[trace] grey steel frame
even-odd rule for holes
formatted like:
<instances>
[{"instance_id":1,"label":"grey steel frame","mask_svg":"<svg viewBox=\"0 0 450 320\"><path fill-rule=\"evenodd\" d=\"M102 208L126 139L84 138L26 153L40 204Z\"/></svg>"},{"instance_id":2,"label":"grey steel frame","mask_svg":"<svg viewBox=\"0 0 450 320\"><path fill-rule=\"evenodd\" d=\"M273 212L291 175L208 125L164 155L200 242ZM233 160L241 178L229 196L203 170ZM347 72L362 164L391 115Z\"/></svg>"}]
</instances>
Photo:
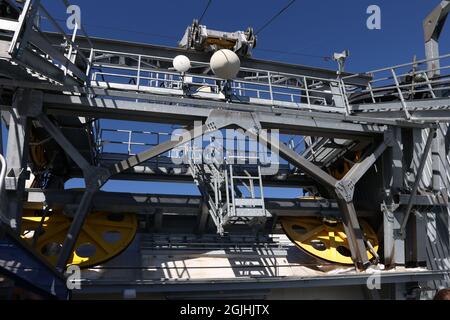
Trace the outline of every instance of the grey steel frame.
<instances>
[{"instance_id":1,"label":"grey steel frame","mask_svg":"<svg viewBox=\"0 0 450 320\"><path fill-rule=\"evenodd\" d=\"M290 162L315 180L333 195L341 212L353 259L358 270L369 267L363 234L354 205L354 197L356 185L376 162L390 150L395 162L401 158L401 149L398 145L399 129L404 128L419 132L426 129L430 131L419 166L415 173L415 182L409 195L399 205L405 206L401 228L403 232L413 206L427 200L416 195L430 148L439 149L434 140L435 125L425 117L431 113L426 110L410 110L414 103L424 106L446 107L438 109L441 122L450 119L447 98L436 95L435 82L429 78L425 82L433 100L406 102L403 87L396 72L398 66L389 68L400 101L393 103L391 107L402 112L393 119L384 119L377 104L350 106L345 90L348 85L368 86L370 95L374 97L376 88L371 87L369 75L344 75L337 85L344 112L340 114L331 113L324 109L305 111L261 104L228 103L221 101L204 101L188 98L160 96L151 93L135 92L106 88L78 87L76 82L71 86L63 86L7 80L0 80L1 87L16 89L13 106L1 106L11 114L7 156L6 194L8 198L8 219L16 222L15 229L20 231L20 213L22 209L22 199L26 192L24 184L27 176L27 150L30 121L37 119L50 135L80 168L86 183L86 188L81 199L58 260L57 266L60 271L64 270L86 217L99 190L110 178L183 144L205 133L230 127L244 128L254 139L261 139ZM165 142L116 164L110 169L95 166L88 162L64 135L59 127L48 117L53 114L60 114L124 119L188 124L195 120L206 120L201 131L193 129L178 140ZM359 162L339 181L322 169L283 144L276 144L260 133L262 128L277 128L282 124L285 132L349 139L364 139L375 143L375 148ZM314 78L334 83L330 71L301 68L292 68L297 74L288 73L290 66L259 61L249 60L244 62L244 68L267 71L272 105L273 99L272 73L296 77L303 75L303 88L310 106L311 90L307 82ZM138 55L140 63L147 50L152 52L148 56L155 57L157 52L162 54L162 60L169 60L181 50L149 46L141 48L135 45L98 39L91 42L104 47L97 50L114 53L127 52ZM30 9L31 1L27 1L25 13L32 12L32 17L39 6L39 1ZM428 64L449 57L436 55L421 62ZM392 239L391 234L385 234L386 242L395 247L402 245ZM398 208L384 206L385 217L393 215ZM403 177L396 172L392 188L400 185ZM448 13L448 1L443 1L444 14L439 15L442 22ZM55 45L60 39L61 35L46 34ZM434 63L425 73L443 70ZM89 46L69 44L81 52ZM385 221L386 231L394 231L391 222ZM205 55L195 54L199 63L204 63ZM89 79L78 75L84 85ZM29 24L24 35L33 32ZM13 38L13 49L18 37L19 31ZM129 102L122 98L135 98L137 102ZM89 42L89 38L80 38L80 43ZM137 71L137 77L142 78L140 66ZM139 98L153 101L149 103L140 102ZM366 108L370 110L367 114L359 113ZM12 55L20 60L20 52ZM177 103L179 105L168 105L163 102ZM92 72L90 59L88 74ZM390 112L385 114L391 117L396 113ZM395 263L398 258L388 256ZM204 221L206 208L202 208ZM70 69L75 75L77 69ZM133 50L123 50L124 46ZM27 45L27 36L23 42Z\"/></svg>"}]
</instances>

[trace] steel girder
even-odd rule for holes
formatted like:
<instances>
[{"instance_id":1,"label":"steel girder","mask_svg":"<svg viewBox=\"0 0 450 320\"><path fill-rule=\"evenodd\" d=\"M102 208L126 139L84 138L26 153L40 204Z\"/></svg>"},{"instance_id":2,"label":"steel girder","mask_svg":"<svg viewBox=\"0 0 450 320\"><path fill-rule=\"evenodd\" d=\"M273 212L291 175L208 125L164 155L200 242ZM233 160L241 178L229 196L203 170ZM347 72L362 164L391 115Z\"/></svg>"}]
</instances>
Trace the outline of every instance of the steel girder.
<instances>
[{"instance_id":1,"label":"steel girder","mask_svg":"<svg viewBox=\"0 0 450 320\"><path fill-rule=\"evenodd\" d=\"M147 44L97 38L89 38L89 40L81 36L77 38L77 42L81 48L86 48L86 54L89 54L89 49L92 45L95 49L113 52L122 53L152 56L159 57L164 61L171 60L181 54L186 54L186 49L159 46ZM249 58L241 58L241 67L246 68L276 72L287 73L296 75L328 79L336 79L336 71L291 64L253 59ZM210 59L210 54L196 51L189 51L189 57L194 61L209 63ZM360 85L366 85L370 79L370 77L362 75L355 76L349 79L349 84ZM61 35L55 33L45 32L46 38L54 45L60 45L63 41ZM350 76L350 73L344 73L343 76Z\"/></svg>"},{"instance_id":2,"label":"steel girder","mask_svg":"<svg viewBox=\"0 0 450 320\"><path fill-rule=\"evenodd\" d=\"M40 123L82 170L86 183L86 189L62 249L57 266L60 270L64 270L67 261L71 253L84 221L92 203L93 196L98 190L111 176L125 171L135 166L188 142L205 133L236 125L245 130L249 129L250 136L264 140L271 148L279 151L281 155L330 190L337 196L339 205L342 210L347 233L351 243L352 255L358 268L365 268L368 264L367 255L365 251L365 246L352 201L353 196L332 177L313 164L301 157L283 144L276 144L258 133L253 133L259 131L264 123L269 123L278 128L281 123L289 126L289 122L298 127L302 127L307 124L294 123L302 120L302 118L291 121L287 117L281 121L276 116L259 113L253 114L246 112L234 112L222 110L208 110L196 108L190 108L196 110L187 110L183 107L115 101L109 100L84 98L73 96L66 97L45 94L41 100L41 105L35 107L30 111L30 115L39 119ZM182 112L183 117L196 116L192 120L208 118L206 124L199 130L195 128L183 136L177 141L168 141L121 162L109 170L91 166L79 153L64 136L58 127L52 123L45 114L52 104L61 106L65 105L71 107L78 104L83 105L89 109L101 105L103 110L109 105L112 110L122 109L135 110L145 106L144 113L151 111L162 113L171 112L173 116ZM326 128L335 127L335 133L342 132L345 127L354 135L359 133L367 136L367 131L379 134L386 128L375 125L371 126L352 123L340 123L336 126L328 120ZM317 119L310 119L310 125L317 126ZM375 159L369 158L370 165L366 166L363 171L368 169ZM40 111L45 105L45 111Z\"/></svg>"}]
</instances>

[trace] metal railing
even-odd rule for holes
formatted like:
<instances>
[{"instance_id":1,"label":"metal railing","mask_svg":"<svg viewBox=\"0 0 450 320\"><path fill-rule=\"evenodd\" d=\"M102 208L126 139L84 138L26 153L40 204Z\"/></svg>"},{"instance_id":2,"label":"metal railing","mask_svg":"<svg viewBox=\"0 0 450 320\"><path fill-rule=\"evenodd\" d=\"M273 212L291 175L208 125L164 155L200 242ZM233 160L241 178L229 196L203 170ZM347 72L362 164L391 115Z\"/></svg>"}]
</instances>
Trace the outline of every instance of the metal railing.
<instances>
[{"instance_id":1,"label":"metal railing","mask_svg":"<svg viewBox=\"0 0 450 320\"><path fill-rule=\"evenodd\" d=\"M195 97L226 100L228 98L236 102L256 104L283 108L315 110L346 113L347 108L345 90L340 87L344 85L341 79L329 79L247 68L241 67L239 78L227 83L221 79L201 73L197 74L189 73L183 75L170 69L172 59L162 57L92 49L91 53L92 61L92 71L91 85L95 87L183 96L190 95ZM209 69L209 63L192 61L192 70L200 68ZM165 63L167 68L158 67L159 63Z\"/></svg>"},{"instance_id":2,"label":"metal railing","mask_svg":"<svg viewBox=\"0 0 450 320\"><path fill-rule=\"evenodd\" d=\"M55 18L50 13L43 4L41 0L26 0L24 4L18 20L12 29L14 33L9 50L10 55L18 62L29 68L34 73L63 84L67 76L74 79L79 83L88 83L91 66L91 57L87 57L76 42L79 31L92 49L93 45L82 25L79 26L76 21L72 33L67 35L65 30ZM43 31L42 20L45 20L45 27L46 31L53 31L59 34L64 42L60 47L53 46ZM49 69L45 67L45 63L49 62L61 70L62 74L57 76ZM44 62L37 62L37 60L23 57L28 54L29 55L39 56ZM60 0L66 9L70 6L70 3L66 0Z\"/></svg>"},{"instance_id":3,"label":"metal railing","mask_svg":"<svg viewBox=\"0 0 450 320\"><path fill-rule=\"evenodd\" d=\"M170 139L171 134L162 132L135 130L99 128L96 143L97 157L97 161L104 160L117 160L108 158L113 154L131 156L135 155L145 150L153 147L165 141ZM161 164L167 164L169 158L176 156L169 151L149 161L150 162L158 166Z\"/></svg>"},{"instance_id":4,"label":"metal railing","mask_svg":"<svg viewBox=\"0 0 450 320\"><path fill-rule=\"evenodd\" d=\"M266 147L263 148L254 143L246 150L246 143L250 140L242 138L223 138L222 143L215 141L202 140L202 145L200 146L193 142L185 144L161 155L153 160L158 162L158 158L171 159L186 160L182 163L188 164L191 160L199 164L206 162L213 163L219 155L223 164L227 163L264 165L270 164L274 160L274 154ZM136 130L101 128L97 128L96 151L99 157L104 157L105 154L118 154L132 156L168 140L172 139L172 133ZM211 155L216 151L217 155ZM279 161L277 156L275 160ZM230 140L232 144L228 143Z\"/></svg>"},{"instance_id":5,"label":"metal railing","mask_svg":"<svg viewBox=\"0 0 450 320\"><path fill-rule=\"evenodd\" d=\"M436 58L415 61L408 63L375 70L365 73L372 78L367 87L353 88L349 96L351 104L356 101L367 104L374 104L395 99L401 102L406 117L409 118L408 105L408 101L423 99L434 99L450 96L450 53ZM342 79L347 80L358 75L351 75Z\"/></svg>"}]
</instances>

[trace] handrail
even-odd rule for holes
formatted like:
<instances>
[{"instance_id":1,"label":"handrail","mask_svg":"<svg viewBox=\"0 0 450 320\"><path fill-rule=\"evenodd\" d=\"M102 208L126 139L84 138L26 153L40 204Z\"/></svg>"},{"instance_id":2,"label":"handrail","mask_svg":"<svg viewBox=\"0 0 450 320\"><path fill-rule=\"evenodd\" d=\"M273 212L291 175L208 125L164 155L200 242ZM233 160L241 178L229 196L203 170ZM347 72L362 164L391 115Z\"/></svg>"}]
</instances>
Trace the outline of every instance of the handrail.
<instances>
[{"instance_id":1,"label":"handrail","mask_svg":"<svg viewBox=\"0 0 450 320\"><path fill-rule=\"evenodd\" d=\"M363 104L374 104L385 101L385 97L389 96L396 97L401 104L406 119L411 118L408 109L412 100L446 98L450 96L450 54L445 54L438 57L428 59L424 59L370 71L364 74L372 76L372 78L367 87L358 87L354 92L356 95L352 101L362 101ZM441 61L435 65L429 63L434 61ZM364 94L370 94L370 97L365 97ZM346 78L355 76L351 75Z\"/></svg>"},{"instance_id":2,"label":"handrail","mask_svg":"<svg viewBox=\"0 0 450 320\"><path fill-rule=\"evenodd\" d=\"M4 222L4 223L8 224L8 222L4 215L2 211L4 207L2 201L3 201L3 197L5 185L5 180L7 168L7 164L5 159L3 155L0 152L0 163L1 167L0 172L0 223Z\"/></svg>"},{"instance_id":3,"label":"handrail","mask_svg":"<svg viewBox=\"0 0 450 320\"><path fill-rule=\"evenodd\" d=\"M404 68L405 67L418 65L423 64L430 62L448 58L450 58L450 54L446 54L438 57L427 59L420 60L412 62L401 64L374 70L362 73L355 74L348 76L343 77L342 79L347 79L359 76L365 75L369 75L375 73L379 73L385 71L389 71L392 69ZM443 69L441 68L437 68L439 69L434 69L436 70ZM421 70L424 71L431 71L429 70Z\"/></svg>"},{"instance_id":4,"label":"handrail","mask_svg":"<svg viewBox=\"0 0 450 320\"><path fill-rule=\"evenodd\" d=\"M346 93L351 91L340 88L346 85L342 79L329 79L256 69L242 67L240 71L253 76L234 79L230 84L228 94L239 101L241 97L249 103L260 103L279 107L308 109L312 110L319 108L326 112L348 113L349 108ZM120 90L140 90L154 92L158 94L164 94L166 89L168 95L176 94L185 95L182 86L183 80L190 78L189 83L195 90L195 86L207 86L211 88L211 93L216 94L220 93L217 83L223 80L214 76L203 74L188 73L183 76L179 73L170 69L153 67L151 62L155 60L171 62L171 58L98 49L92 49L92 69L91 86L97 86L102 87L111 85ZM117 56L131 58L138 65L117 65L108 59ZM210 66L204 62L191 61L193 68L197 66ZM216 98L198 91L198 97L202 96L207 99ZM143 59L150 61L148 66L143 63Z\"/></svg>"},{"instance_id":5,"label":"handrail","mask_svg":"<svg viewBox=\"0 0 450 320\"><path fill-rule=\"evenodd\" d=\"M4 183L6 175L7 168L7 164L5 159L3 155L1 153L0 155L0 162L1 166L0 173L0 193L2 193L4 189Z\"/></svg>"},{"instance_id":6,"label":"handrail","mask_svg":"<svg viewBox=\"0 0 450 320\"><path fill-rule=\"evenodd\" d=\"M80 46L76 43L77 31L81 30L89 45L92 46L93 44L82 25L76 24L72 34L68 34L56 19L54 19L44 5L42 0L26 0L23 6L17 25L14 30L14 35L11 42L9 52L14 60L25 65L33 70L37 69L37 73L64 84L66 82L79 82L87 84L89 83L91 60L85 55ZM50 42L42 31L42 26L36 23L36 17L44 17L48 22L48 28L56 30L57 34L61 35L65 43L65 48L56 47ZM49 62L59 69L63 71L63 74L56 74L52 73L46 74L35 60L24 57L25 48L31 50L27 54L32 54L41 58ZM72 5L66 0L61 0L62 4L67 8ZM78 57L82 62L83 66L80 67L77 62ZM66 79L67 75L74 79Z\"/></svg>"}]
</instances>

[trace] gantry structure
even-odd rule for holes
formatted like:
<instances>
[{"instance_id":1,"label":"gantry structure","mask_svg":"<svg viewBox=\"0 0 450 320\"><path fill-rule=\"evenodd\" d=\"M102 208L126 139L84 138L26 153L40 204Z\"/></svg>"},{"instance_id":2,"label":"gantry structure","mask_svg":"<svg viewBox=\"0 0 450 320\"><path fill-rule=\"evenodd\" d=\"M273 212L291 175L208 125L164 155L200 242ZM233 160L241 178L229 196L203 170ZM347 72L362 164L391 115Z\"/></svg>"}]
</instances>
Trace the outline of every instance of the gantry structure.
<instances>
[{"instance_id":1,"label":"gantry structure","mask_svg":"<svg viewBox=\"0 0 450 320\"><path fill-rule=\"evenodd\" d=\"M68 35L39 0L27 0L20 4L10 0L0 0L0 103L3 123L7 129L7 144L2 150L0 215L1 229L0 269L9 279L41 295L62 298L69 296L65 271L68 265L77 263L89 267L134 250L140 253L140 257L130 256L123 274L106 273L100 281L85 277L82 292L103 294L114 290L121 292L132 285L138 292L171 294L185 297L197 291L198 297L213 292L266 296L271 289L365 286L373 271L379 269L381 283L393 290L382 295L395 298L418 297L424 291L448 285L450 221L448 207L449 188L448 125L450 118L450 54L439 53L439 39L450 8L450 1L444 1L424 20L426 59L359 74L253 59L243 44L256 42L250 28L242 37L239 74L230 82L215 77L210 65L211 52L194 48L175 48L88 37L81 26ZM226 257L239 254L240 263L229 268L245 269L246 263L259 259L275 261L275 265L263 266L275 272L221 279L224 267L218 268L214 276L175 282L167 275L148 280L134 274L128 283L119 280L137 267L148 272L156 261L143 259L147 249L147 257L163 250L167 256L219 252ZM286 276L277 265L278 257L288 257L289 247L276 237L285 233L297 245L318 256L324 251L338 261L350 262L353 273L340 275ZM230 154L223 154L220 163L197 161L202 145L196 147L196 139L215 134L229 128L240 129L247 139L264 143L271 154L279 154L276 172L272 172L260 152L250 155L237 148ZM107 192L101 189L109 180L196 183L199 196L151 193ZM290 200L265 197L264 187L297 188L307 196ZM192 66L186 74L173 69L173 59L180 55L188 56ZM99 238L107 226L123 236L116 246ZM83 242L97 243L96 253L90 256L77 252ZM65 182L73 178L82 178L85 186L79 189L64 189ZM338 233L343 245L331 244L330 228L342 226ZM326 229L327 242L308 238ZM295 226L311 226L296 238ZM279 130L280 139L272 139L266 130ZM140 241L125 249L137 232ZM175 128L181 132L175 140L171 133ZM44 31L43 21L55 31ZM124 128L124 123L145 123ZM176 164L174 157L186 160Z\"/></svg>"}]
</instances>

